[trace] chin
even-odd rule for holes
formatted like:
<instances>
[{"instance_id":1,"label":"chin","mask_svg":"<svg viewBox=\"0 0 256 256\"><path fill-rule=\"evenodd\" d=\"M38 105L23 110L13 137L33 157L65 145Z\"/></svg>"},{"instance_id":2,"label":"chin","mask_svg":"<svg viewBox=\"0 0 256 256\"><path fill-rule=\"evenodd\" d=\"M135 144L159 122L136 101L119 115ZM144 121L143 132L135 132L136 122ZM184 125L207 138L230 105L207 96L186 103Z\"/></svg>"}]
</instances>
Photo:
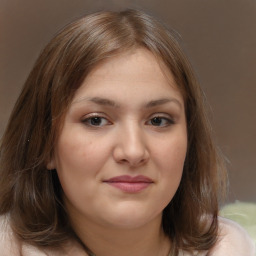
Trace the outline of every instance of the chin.
<instances>
[{"instance_id":1,"label":"chin","mask_svg":"<svg viewBox=\"0 0 256 256\"><path fill-rule=\"evenodd\" d=\"M157 221L161 223L162 216L162 212L158 213L147 211L148 212L143 211L143 212L138 209L131 208L121 212L119 211L118 213L117 211L112 214L109 214L105 212L104 219L106 225L121 229L128 229L126 230L140 228L150 223Z\"/></svg>"}]
</instances>

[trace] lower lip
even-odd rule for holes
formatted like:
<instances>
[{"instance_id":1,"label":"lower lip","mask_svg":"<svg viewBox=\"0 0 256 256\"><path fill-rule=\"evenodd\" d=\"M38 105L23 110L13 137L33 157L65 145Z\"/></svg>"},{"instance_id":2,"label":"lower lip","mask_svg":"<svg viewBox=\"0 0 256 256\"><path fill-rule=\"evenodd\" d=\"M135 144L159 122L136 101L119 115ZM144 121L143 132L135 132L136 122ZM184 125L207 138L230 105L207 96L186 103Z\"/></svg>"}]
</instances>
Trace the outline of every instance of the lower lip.
<instances>
[{"instance_id":1,"label":"lower lip","mask_svg":"<svg viewBox=\"0 0 256 256\"><path fill-rule=\"evenodd\" d=\"M145 182L105 182L108 184L125 192L130 193L137 193L145 189L151 185L153 183Z\"/></svg>"}]
</instances>

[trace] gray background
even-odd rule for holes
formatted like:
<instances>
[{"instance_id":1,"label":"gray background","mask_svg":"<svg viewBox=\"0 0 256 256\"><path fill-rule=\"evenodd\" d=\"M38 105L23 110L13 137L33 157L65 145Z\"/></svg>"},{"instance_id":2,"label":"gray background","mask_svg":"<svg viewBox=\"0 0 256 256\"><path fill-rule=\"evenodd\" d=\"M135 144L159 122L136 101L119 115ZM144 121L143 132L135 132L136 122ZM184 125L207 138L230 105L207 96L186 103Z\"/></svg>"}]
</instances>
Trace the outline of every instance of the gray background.
<instances>
[{"instance_id":1,"label":"gray background","mask_svg":"<svg viewBox=\"0 0 256 256\"><path fill-rule=\"evenodd\" d=\"M27 76L34 62L40 51L53 35L65 24L85 14L95 11L106 9L118 10L128 7L142 9L156 17L179 33L183 42L183 47L193 65L202 87L208 98L211 108L210 114L217 142L229 161L228 166L230 181L230 190L228 201L240 200L256 202L256 104L256 0L162 0L158 1L146 0L129 1L121 0L26 0L0 0L0 136L2 135L14 103Z\"/></svg>"}]
</instances>

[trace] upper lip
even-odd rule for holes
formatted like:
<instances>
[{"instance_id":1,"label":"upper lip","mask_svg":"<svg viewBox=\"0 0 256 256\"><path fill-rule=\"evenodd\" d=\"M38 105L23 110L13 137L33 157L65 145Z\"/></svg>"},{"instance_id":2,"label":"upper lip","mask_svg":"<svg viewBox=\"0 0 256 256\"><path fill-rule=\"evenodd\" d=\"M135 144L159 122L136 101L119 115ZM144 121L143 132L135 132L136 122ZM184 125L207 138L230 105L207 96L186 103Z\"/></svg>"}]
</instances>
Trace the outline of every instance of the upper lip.
<instances>
[{"instance_id":1,"label":"upper lip","mask_svg":"<svg viewBox=\"0 0 256 256\"><path fill-rule=\"evenodd\" d=\"M154 181L150 178L142 175L135 176L123 175L119 176L116 176L106 180L103 181L106 182L115 182L132 183L140 183L138 182L145 183L151 183Z\"/></svg>"}]
</instances>

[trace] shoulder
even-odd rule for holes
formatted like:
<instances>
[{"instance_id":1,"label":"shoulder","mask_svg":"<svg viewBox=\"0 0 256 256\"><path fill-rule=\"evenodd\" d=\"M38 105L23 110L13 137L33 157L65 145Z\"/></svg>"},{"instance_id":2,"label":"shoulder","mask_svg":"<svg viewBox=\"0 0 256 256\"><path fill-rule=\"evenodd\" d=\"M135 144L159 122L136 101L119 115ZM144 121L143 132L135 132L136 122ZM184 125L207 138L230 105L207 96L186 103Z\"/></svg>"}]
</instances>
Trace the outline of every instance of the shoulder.
<instances>
[{"instance_id":1,"label":"shoulder","mask_svg":"<svg viewBox=\"0 0 256 256\"><path fill-rule=\"evenodd\" d=\"M19 255L26 256L33 256L35 255L40 256L44 256L48 255L36 248L26 244L22 243L15 235L11 228L10 223L9 216L7 215L1 215L0 218L0 255L3 256L11 256L9 255L16 256L21 256Z\"/></svg>"},{"instance_id":2,"label":"shoulder","mask_svg":"<svg viewBox=\"0 0 256 256\"><path fill-rule=\"evenodd\" d=\"M10 225L9 215L0 215L0 256L36 256L64 256L62 255L71 256L75 255L78 256L89 256L84 251L82 247L75 241L71 240L66 242L64 248L52 249L41 249L31 245L19 240L15 235Z\"/></svg>"},{"instance_id":3,"label":"shoulder","mask_svg":"<svg viewBox=\"0 0 256 256\"><path fill-rule=\"evenodd\" d=\"M216 244L212 250L211 251L210 255L213 256L254 256L255 254L255 245L254 243L247 233L241 226L234 222L230 220L220 217L219 218L219 229L218 240Z\"/></svg>"},{"instance_id":4,"label":"shoulder","mask_svg":"<svg viewBox=\"0 0 256 256\"><path fill-rule=\"evenodd\" d=\"M1 215L0 218L0 248L1 256L7 256L11 255L15 256L16 255L20 255L20 244L16 238L15 237L12 231L9 223L9 219L8 215Z\"/></svg>"}]
</instances>

